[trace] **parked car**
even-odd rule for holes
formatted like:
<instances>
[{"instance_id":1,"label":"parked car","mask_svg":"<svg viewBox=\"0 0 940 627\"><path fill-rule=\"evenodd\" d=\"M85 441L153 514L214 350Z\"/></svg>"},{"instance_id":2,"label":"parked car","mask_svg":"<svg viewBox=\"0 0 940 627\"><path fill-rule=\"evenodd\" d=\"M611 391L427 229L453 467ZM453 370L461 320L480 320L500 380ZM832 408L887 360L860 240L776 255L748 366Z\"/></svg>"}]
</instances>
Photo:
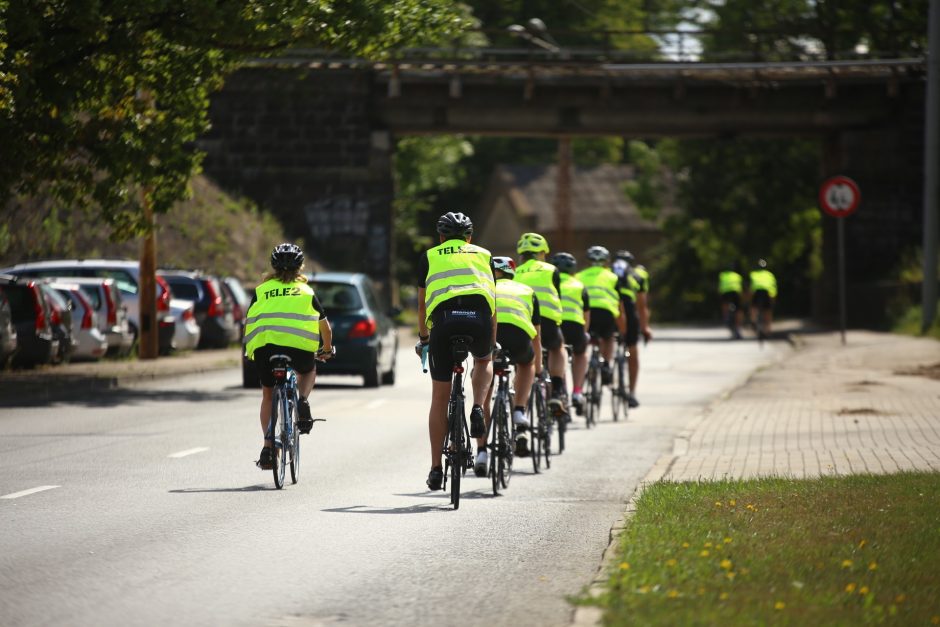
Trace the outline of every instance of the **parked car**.
<instances>
[{"instance_id":1,"label":"parked car","mask_svg":"<svg viewBox=\"0 0 940 627\"><path fill-rule=\"evenodd\" d=\"M139 261L131 260L99 259L61 259L18 264L0 271L16 275L35 277L91 277L112 278L122 294L122 298L127 308L128 321L135 336L139 336L140 323L139 306ZM172 349L172 344L175 331L175 321L169 308L170 294L166 285L157 280L156 292L157 304L158 341L160 354L168 354Z\"/></svg>"},{"instance_id":2,"label":"parked car","mask_svg":"<svg viewBox=\"0 0 940 627\"><path fill-rule=\"evenodd\" d=\"M75 349L76 342L72 334L72 316L71 303L49 285L48 281L40 281L39 286L43 296L48 302L50 309L50 320L52 329L55 336L59 341L59 347L51 362L55 364L69 362Z\"/></svg>"},{"instance_id":3,"label":"parked car","mask_svg":"<svg viewBox=\"0 0 940 627\"><path fill-rule=\"evenodd\" d=\"M380 306L371 280L362 273L318 273L308 277L311 285L319 299L331 324L336 355L332 359L317 364L318 373L333 374L362 375L365 387L377 387L382 384L394 385L398 339L398 331L392 319L399 312ZM247 359L243 359L243 387L259 387L256 372Z\"/></svg>"},{"instance_id":4,"label":"parked car","mask_svg":"<svg viewBox=\"0 0 940 627\"><path fill-rule=\"evenodd\" d=\"M104 357L108 349L108 341L99 327L97 314L88 298L77 283L70 283L58 281L50 281L49 286L71 302L72 308L71 320L72 324L72 337L75 344L72 360L96 361Z\"/></svg>"},{"instance_id":5,"label":"parked car","mask_svg":"<svg viewBox=\"0 0 940 627\"><path fill-rule=\"evenodd\" d=\"M9 301L12 319L17 335L17 349L12 361L14 366L27 367L51 363L59 348L59 340L54 336L50 321L51 313L48 304L35 280L7 275L0 275L0 287Z\"/></svg>"},{"instance_id":6,"label":"parked car","mask_svg":"<svg viewBox=\"0 0 940 627\"><path fill-rule=\"evenodd\" d=\"M114 280L110 278L64 277L58 280L65 281L78 286L86 297L97 315L98 327L107 341L108 346L106 355L122 357L129 355L133 349L136 337L131 330L127 316L127 312L122 299L122 293L118 288Z\"/></svg>"},{"instance_id":7,"label":"parked car","mask_svg":"<svg viewBox=\"0 0 940 627\"><path fill-rule=\"evenodd\" d=\"M223 290L217 278L199 273L174 270L159 270L159 274L168 284L174 298L190 301L194 302L195 315L201 331L199 348L223 348L238 340L238 332L233 313L233 302Z\"/></svg>"},{"instance_id":8,"label":"parked car","mask_svg":"<svg viewBox=\"0 0 940 627\"><path fill-rule=\"evenodd\" d=\"M17 334L12 318L11 306L9 300L0 285L0 369L5 368L16 350L17 344Z\"/></svg>"},{"instance_id":9,"label":"parked car","mask_svg":"<svg viewBox=\"0 0 940 627\"><path fill-rule=\"evenodd\" d=\"M191 301L173 298L170 303L172 312L176 323L174 341L174 346L176 351L191 350L198 348L201 331L195 316L194 303Z\"/></svg>"},{"instance_id":10,"label":"parked car","mask_svg":"<svg viewBox=\"0 0 940 627\"><path fill-rule=\"evenodd\" d=\"M222 288L227 291L233 300L233 314L238 330L237 340L241 342L244 335L245 318L247 314L247 310L252 298L246 291L240 280L234 277L225 277L221 279Z\"/></svg>"}]
</instances>

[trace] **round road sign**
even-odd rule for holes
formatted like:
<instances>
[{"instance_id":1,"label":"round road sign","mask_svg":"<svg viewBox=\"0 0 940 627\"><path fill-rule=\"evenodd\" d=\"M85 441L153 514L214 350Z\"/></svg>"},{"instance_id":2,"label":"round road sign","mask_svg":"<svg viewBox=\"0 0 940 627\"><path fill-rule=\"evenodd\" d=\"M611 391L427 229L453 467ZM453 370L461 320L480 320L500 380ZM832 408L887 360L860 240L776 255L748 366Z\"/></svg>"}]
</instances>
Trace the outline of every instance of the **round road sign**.
<instances>
[{"instance_id":1,"label":"round road sign","mask_svg":"<svg viewBox=\"0 0 940 627\"><path fill-rule=\"evenodd\" d=\"M836 176L826 180L821 186L819 194L819 202L822 209L827 215L838 218L850 215L856 211L860 202L861 196L858 185L850 178L843 176Z\"/></svg>"}]
</instances>

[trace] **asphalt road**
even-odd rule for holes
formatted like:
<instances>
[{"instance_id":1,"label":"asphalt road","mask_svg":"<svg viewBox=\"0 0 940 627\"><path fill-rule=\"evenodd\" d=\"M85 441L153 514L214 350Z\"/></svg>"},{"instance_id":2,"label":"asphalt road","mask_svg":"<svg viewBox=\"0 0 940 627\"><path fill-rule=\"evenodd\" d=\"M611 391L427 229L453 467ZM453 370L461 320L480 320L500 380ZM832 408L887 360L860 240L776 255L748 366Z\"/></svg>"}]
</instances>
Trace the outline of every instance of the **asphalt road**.
<instances>
[{"instance_id":1,"label":"asphalt road","mask_svg":"<svg viewBox=\"0 0 940 627\"><path fill-rule=\"evenodd\" d=\"M726 342L722 330L676 329L662 332L642 354L641 405L625 423L610 423L606 405L597 428L586 432L579 419L570 430L566 452L537 477L526 462L502 497L492 497L488 480L466 477L460 511L452 511L445 493L429 493L424 486L428 465L426 414L430 383L406 348L399 357L398 384L375 390L361 390L355 378L323 377L313 396L314 415L329 419L304 438L301 481L275 492L270 474L254 467L262 440L257 418L259 391L240 389L238 369L159 381L46 406L0 409L0 622L4 625L471 625L567 625L573 612L566 596L577 594L593 579L611 527L635 487L659 456L672 448L674 436L714 398L744 381L750 372L789 350L785 343Z\"/></svg>"}]
</instances>

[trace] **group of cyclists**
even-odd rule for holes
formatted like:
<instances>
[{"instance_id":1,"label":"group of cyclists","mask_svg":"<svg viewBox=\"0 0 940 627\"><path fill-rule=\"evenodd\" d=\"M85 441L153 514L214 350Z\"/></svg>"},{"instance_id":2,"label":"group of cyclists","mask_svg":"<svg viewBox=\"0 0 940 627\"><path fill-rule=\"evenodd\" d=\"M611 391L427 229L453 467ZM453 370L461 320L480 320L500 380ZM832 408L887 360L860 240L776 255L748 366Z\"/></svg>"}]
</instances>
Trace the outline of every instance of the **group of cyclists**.
<instances>
[{"instance_id":1,"label":"group of cyclists","mask_svg":"<svg viewBox=\"0 0 940 627\"><path fill-rule=\"evenodd\" d=\"M591 246L586 252L588 266L579 272L577 260L570 252L559 252L550 257L549 243L538 233L523 233L517 245L518 262L511 257L492 256L488 250L472 243L473 223L464 213L447 212L436 221L439 243L420 256L415 279L418 292L418 339L415 349L419 356L427 352L432 383L429 423L431 466L426 483L430 490L441 490L444 477L442 461L453 361L450 338L461 336L472 338L469 348L474 363L471 373L472 406L469 417L471 438L478 439L474 469L477 476L485 476L488 464L486 437L489 427L488 403L493 382L492 355L497 344L515 366L512 420L521 434L530 426L525 409L533 380L543 366L543 351L550 380L549 408L558 420L570 420L570 404L579 411L585 401L583 390L586 372L588 338L596 338L604 360L601 381L609 385L613 377L611 366L618 337L630 350L628 405L639 406L635 393L639 369L637 346L639 335L651 340L648 303L649 276L628 251L619 251L613 260L604 246ZM566 344L572 348L571 396L567 393L566 374L568 359ZM515 441L516 455L528 455L528 445L523 434Z\"/></svg>"},{"instance_id":2,"label":"group of cyclists","mask_svg":"<svg viewBox=\"0 0 940 627\"><path fill-rule=\"evenodd\" d=\"M747 284L740 273L738 263L731 264L719 273L718 286L722 318L729 329L733 339L741 339L741 329L744 318L744 305L747 304L750 315L750 324L757 330L759 337L770 337L773 307L777 296L777 282L773 273L768 269L766 260L762 258L756 262L755 266L748 274Z\"/></svg>"}]
</instances>

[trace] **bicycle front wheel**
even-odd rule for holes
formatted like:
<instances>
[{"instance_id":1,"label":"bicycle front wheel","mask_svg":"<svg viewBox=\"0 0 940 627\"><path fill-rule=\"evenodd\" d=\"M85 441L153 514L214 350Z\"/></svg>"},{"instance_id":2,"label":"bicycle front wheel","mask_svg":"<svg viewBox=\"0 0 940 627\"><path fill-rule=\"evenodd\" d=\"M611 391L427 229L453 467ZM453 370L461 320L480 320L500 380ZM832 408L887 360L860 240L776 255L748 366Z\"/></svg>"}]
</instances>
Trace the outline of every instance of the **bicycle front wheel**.
<instances>
[{"instance_id":1,"label":"bicycle front wheel","mask_svg":"<svg viewBox=\"0 0 940 627\"><path fill-rule=\"evenodd\" d=\"M529 439L529 453L532 459L534 473L540 473L541 457L540 444L541 442L538 431L538 409L539 403L538 398L541 392L540 384L534 383L530 394L527 406L527 415L529 422L529 427L528 431Z\"/></svg>"},{"instance_id":2,"label":"bicycle front wheel","mask_svg":"<svg viewBox=\"0 0 940 627\"><path fill-rule=\"evenodd\" d=\"M297 484L300 474L300 432L297 423L297 404L295 401L292 405L293 410L289 418L291 422L290 443L290 474L292 484Z\"/></svg>"},{"instance_id":3,"label":"bicycle front wheel","mask_svg":"<svg viewBox=\"0 0 940 627\"><path fill-rule=\"evenodd\" d=\"M274 431L274 451L275 457L273 469L274 482L277 489L282 489L285 481L286 463L289 445L286 421L289 420L288 403L283 389L278 385L275 389L271 420L273 421Z\"/></svg>"},{"instance_id":4,"label":"bicycle front wheel","mask_svg":"<svg viewBox=\"0 0 940 627\"><path fill-rule=\"evenodd\" d=\"M614 422L618 422L622 408L625 404L623 395L625 389L623 379L623 360L618 356L614 365L614 382L611 391L611 400L612 418Z\"/></svg>"}]
</instances>

